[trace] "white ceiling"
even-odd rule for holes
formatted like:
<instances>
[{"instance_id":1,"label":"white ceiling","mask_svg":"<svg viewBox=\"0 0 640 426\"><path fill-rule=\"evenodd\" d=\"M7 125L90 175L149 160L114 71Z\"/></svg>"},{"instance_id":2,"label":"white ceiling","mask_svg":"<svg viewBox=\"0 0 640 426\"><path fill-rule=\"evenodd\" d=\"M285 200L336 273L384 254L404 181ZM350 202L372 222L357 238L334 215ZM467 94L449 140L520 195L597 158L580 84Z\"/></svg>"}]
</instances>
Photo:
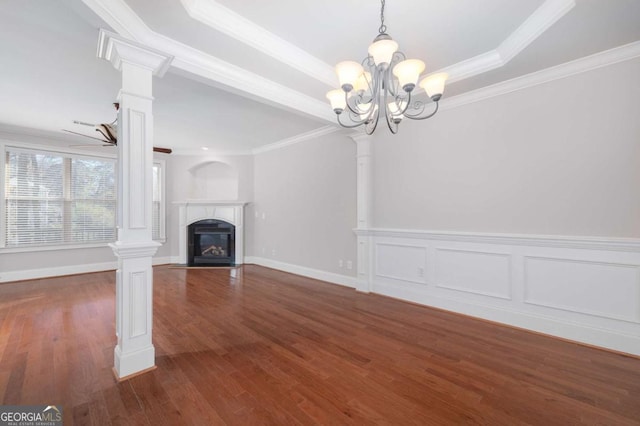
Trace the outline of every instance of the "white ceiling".
<instances>
[{"instance_id":1,"label":"white ceiling","mask_svg":"<svg viewBox=\"0 0 640 426\"><path fill-rule=\"evenodd\" d=\"M108 63L96 57L98 28L105 28L176 56L169 74L154 80L155 145L173 148L176 153L197 153L205 145L214 153L247 153L332 124L333 114L323 96L336 83L330 67L342 59L361 60L379 25L379 2L372 0L275 1L199 0L0 0L0 129L49 132L58 143L69 143L61 129L86 131L72 121L109 122L116 116L111 105L119 89L119 73ZM429 73L445 68L453 77L444 94L447 98L640 40L640 1L636 0L426 0L387 0L386 17L387 30L408 56L424 59Z\"/></svg>"}]
</instances>

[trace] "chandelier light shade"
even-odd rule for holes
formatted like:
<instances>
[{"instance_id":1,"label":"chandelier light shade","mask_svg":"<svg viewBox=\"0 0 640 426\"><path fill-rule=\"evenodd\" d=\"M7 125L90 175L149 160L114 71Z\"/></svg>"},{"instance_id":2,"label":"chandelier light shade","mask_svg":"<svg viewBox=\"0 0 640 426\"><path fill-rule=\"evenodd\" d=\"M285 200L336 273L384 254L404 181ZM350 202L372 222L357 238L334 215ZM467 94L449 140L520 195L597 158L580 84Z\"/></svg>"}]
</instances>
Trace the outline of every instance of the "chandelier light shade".
<instances>
[{"instance_id":1,"label":"chandelier light shade","mask_svg":"<svg viewBox=\"0 0 640 426\"><path fill-rule=\"evenodd\" d=\"M448 77L446 73L432 74L420 80L420 76L425 70L425 63L417 59L407 59L403 53L398 50L399 46L386 32L384 21L385 0L381 0L381 23L378 34L368 49L368 56L360 63L353 61L345 61L338 63L336 67L340 88L329 91L327 96L341 126L348 128L363 126L367 134L371 134L375 131L382 113L391 132L395 134L401 121L405 118L420 120L430 118L437 112L439 103L444 91L445 84ZM423 89L432 102L426 102L412 98L416 92L416 85ZM430 103L434 108L426 108Z\"/></svg>"}]
</instances>

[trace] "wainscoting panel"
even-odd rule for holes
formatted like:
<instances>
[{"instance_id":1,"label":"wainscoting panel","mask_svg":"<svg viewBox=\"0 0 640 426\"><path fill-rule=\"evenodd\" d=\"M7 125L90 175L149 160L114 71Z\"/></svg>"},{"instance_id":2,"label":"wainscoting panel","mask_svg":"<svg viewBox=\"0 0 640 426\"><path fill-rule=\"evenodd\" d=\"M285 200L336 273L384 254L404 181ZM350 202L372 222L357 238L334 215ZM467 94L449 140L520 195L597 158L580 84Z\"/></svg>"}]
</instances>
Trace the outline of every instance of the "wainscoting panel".
<instances>
[{"instance_id":1,"label":"wainscoting panel","mask_svg":"<svg viewBox=\"0 0 640 426\"><path fill-rule=\"evenodd\" d=\"M436 248L436 255L435 270L437 287L505 299L511 299L511 281L510 254L442 248Z\"/></svg>"},{"instance_id":2,"label":"wainscoting panel","mask_svg":"<svg viewBox=\"0 0 640 426\"><path fill-rule=\"evenodd\" d=\"M377 243L375 246L376 259L375 264L375 270L376 276L381 277L411 282L419 284L426 284L426 261L427 256L425 247L401 244Z\"/></svg>"},{"instance_id":3,"label":"wainscoting panel","mask_svg":"<svg viewBox=\"0 0 640 426\"><path fill-rule=\"evenodd\" d=\"M373 266L363 279L362 290L457 312L589 344L640 355L640 240L526 235L484 234L377 229L355 230L359 238L368 238L375 250L363 251L363 256L372 255Z\"/></svg>"},{"instance_id":4,"label":"wainscoting panel","mask_svg":"<svg viewBox=\"0 0 640 426\"><path fill-rule=\"evenodd\" d=\"M542 306L609 318L635 322L640 322L640 291L639 272L638 265L618 264L555 258L525 257L525 302Z\"/></svg>"}]
</instances>

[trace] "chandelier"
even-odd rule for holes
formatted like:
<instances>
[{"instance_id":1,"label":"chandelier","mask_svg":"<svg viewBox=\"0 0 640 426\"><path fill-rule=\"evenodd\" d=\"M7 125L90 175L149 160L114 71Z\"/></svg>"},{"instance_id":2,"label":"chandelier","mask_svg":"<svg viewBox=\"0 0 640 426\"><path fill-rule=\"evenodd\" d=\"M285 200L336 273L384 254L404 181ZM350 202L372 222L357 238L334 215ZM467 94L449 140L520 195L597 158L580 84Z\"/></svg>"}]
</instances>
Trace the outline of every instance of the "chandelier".
<instances>
[{"instance_id":1,"label":"chandelier","mask_svg":"<svg viewBox=\"0 0 640 426\"><path fill-rule=\"evenodd\" d=\"M427 109L428 102L412 99L420 75L425 69L424 61L416 59L409 59L398 49L398 45L386 32L384 21L385 0L381 0L381 7L379 32L368 49L368 56L360 63L353 61L340 62L335 66L341 88L328 91L327 96L341 126L348 128L353 128L364 125L366 133L370 135L375 131L382 113L390 130L393 134L397 133L398 126L404 118L419 120L430 118L438 111L438 106L444 90L445 81L449 76L445 73L433 74L421 80L419 86L424 89L436 107Z\"/></svg>"}]
</instances>

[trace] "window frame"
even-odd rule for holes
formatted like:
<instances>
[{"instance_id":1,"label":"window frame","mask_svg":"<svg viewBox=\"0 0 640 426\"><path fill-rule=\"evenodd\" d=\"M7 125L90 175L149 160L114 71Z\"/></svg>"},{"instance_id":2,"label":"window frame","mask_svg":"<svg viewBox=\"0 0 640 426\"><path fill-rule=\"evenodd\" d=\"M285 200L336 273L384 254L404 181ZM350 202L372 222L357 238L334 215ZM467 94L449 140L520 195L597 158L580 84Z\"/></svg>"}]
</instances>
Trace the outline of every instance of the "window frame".
<instances>
[{"instance_id":1,"label":"window frame","mask_svg":"<svg viewBox=\"0 0 640 426\"><path fill-rule=\"evenodd\" d=\"M160 192L159 230L159 234L157 239L151 238L155 241L163 243L166 242L166 176L166 160L153 158L153 165L159 167L160 182L159 183L160 187L159 194ZM153 228L152 230L152 238L153 236Z\"/></svg>"},{"instance_id":2,"label":"window frame","mask_svg":"<svg viewBox=\"0 0 640 426\"><path fill-rule=\"evenodd\" d=\"M91 152L84 151L62 146L57 146L28 143L5 139L0 137L0 153L3 159L0 163L0 253L15 253L94 248L106 248L110 242L96 242L61 244L54 243L50 244L25 246L21 247L6 247L6 197L5 190L6 160L7 150L13 148L20 150L30 150L47 153L76 156L90 158L115 160L116 164L116 188L117 184L117 165L118 159L116 154ZM153 158L153 166L159 166L160 172L160 211L159 219L160 223L159 238L153 241L166 242L166 160ZM116 206L119 201L116 196Z\"/></svg>"}]
</instances>

